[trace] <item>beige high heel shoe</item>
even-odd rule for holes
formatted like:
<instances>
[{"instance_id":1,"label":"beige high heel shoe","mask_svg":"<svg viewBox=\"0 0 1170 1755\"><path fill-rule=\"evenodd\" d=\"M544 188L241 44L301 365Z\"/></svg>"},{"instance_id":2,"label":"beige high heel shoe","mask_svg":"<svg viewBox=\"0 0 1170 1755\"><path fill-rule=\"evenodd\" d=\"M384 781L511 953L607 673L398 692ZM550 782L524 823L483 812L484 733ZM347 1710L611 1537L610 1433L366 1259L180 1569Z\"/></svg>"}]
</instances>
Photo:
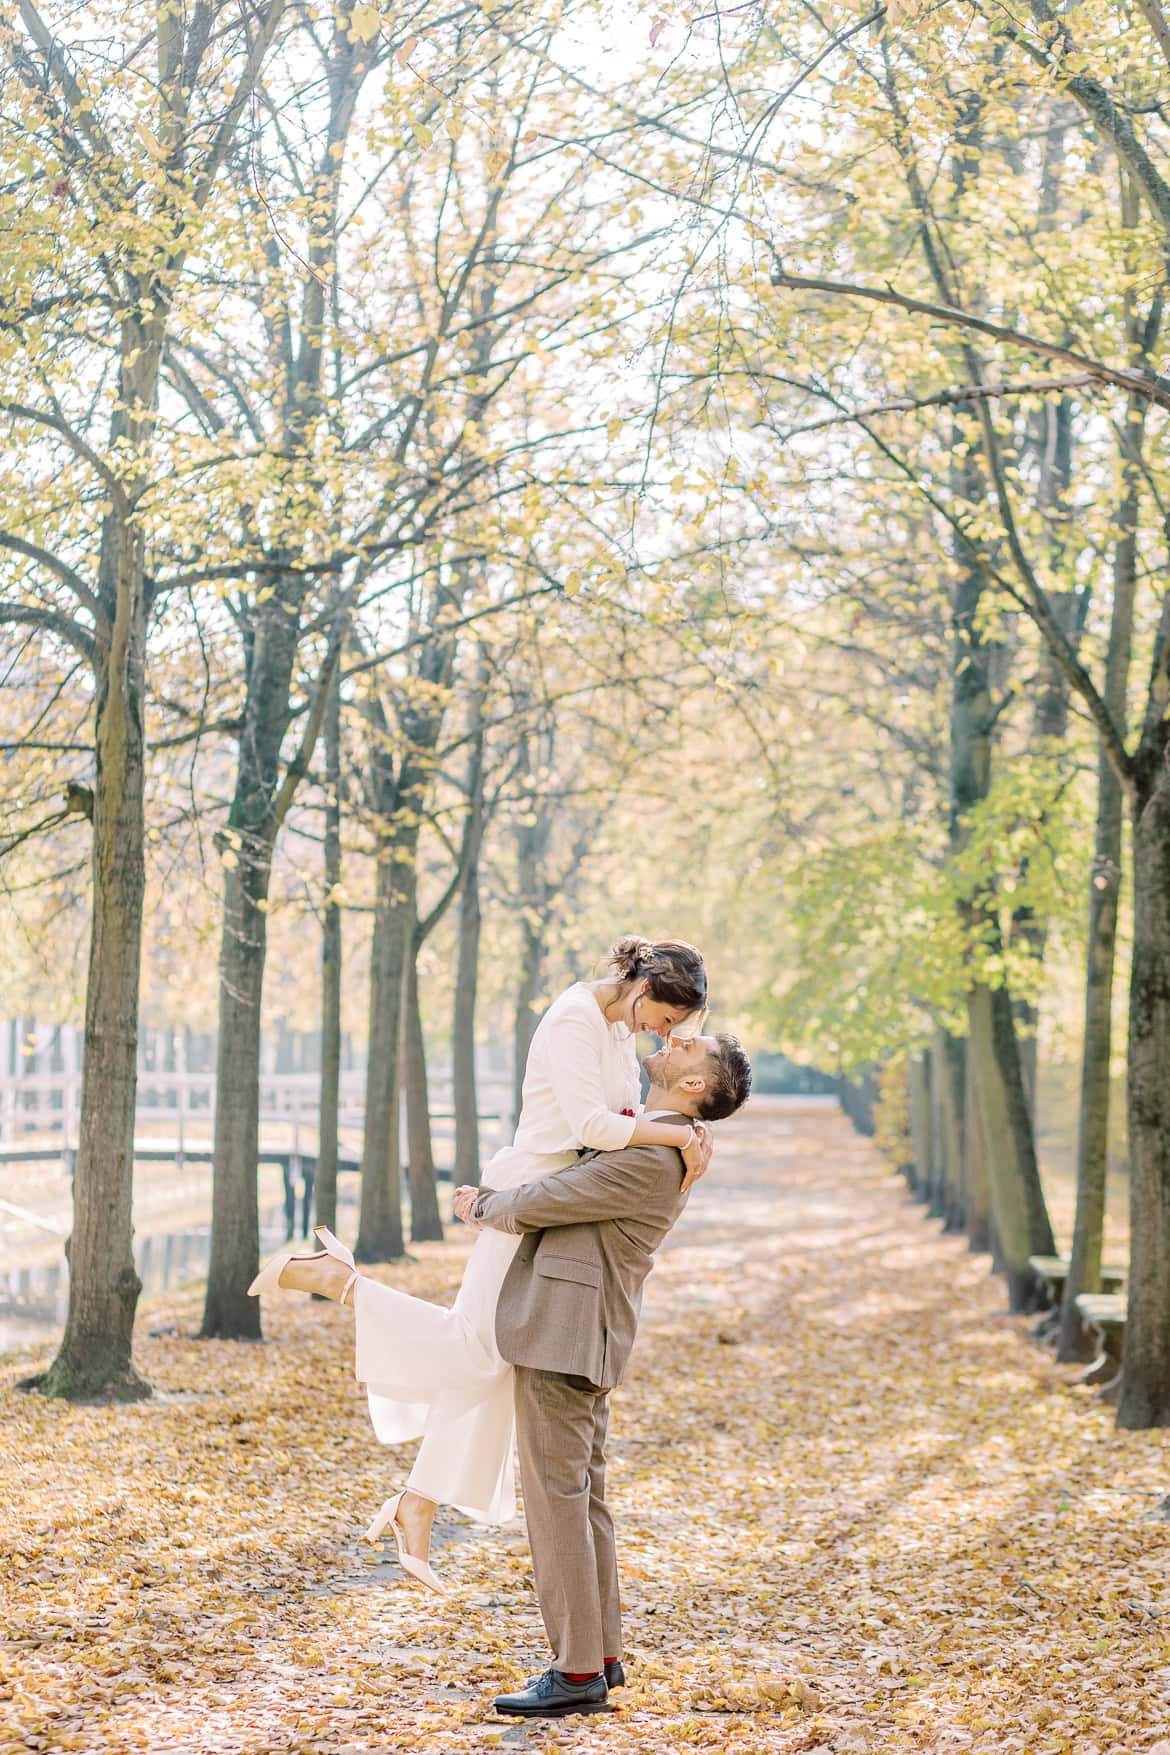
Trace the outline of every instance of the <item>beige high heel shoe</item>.
<instances>
[{"instance_id":1,"label":"beige high heel shoe","mask_svg":"<svg viewBox=\"0 0 1170 1755\"><path fill-rule=\"evenodd\" d=\"M352 1253L327 1227L317 1226L315 1233L323 1245L322 1249L308 1256L298 1255L295 1251L285 1250L272 1257L262 1268L248 1288L248 1295L257 1297L278 1289L291 1290L279 1287L280 1276L286 1266L293 1260L305 1262L322 1260L332 1257L350 1268L350 1274L338 1300L342 1305L352 1301L353 1288L360 1276Z\"/></svg>"},{"instance_id":2,"label":"beige high heel shoe","mask_svg":"<svg viewBox=\"0 0 1170 1755\"><path fill-rule=\"evenodd\" d=\"M447 1594L447 1589L427 1561L420 1560L408 1552L405 1545L404 1533L397 1521L397 1514L405 1489L386 1501L365 1532L365 1540L376 1543L388 1527L392 1533L396 1544L398 1559L404 1575L421 1586L441 1595Z\"/></svg>"}]
</instances>

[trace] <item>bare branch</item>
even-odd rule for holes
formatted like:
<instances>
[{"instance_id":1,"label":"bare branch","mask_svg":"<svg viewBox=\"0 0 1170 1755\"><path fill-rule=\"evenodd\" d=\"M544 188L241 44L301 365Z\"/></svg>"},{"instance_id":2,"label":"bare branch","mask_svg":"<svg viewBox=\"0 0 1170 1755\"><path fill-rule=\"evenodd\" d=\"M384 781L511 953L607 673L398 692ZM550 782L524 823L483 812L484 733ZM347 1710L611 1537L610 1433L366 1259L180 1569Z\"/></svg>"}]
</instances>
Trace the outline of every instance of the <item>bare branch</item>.
<instances>
[{"instance_id":1,"label":"bare branch","mask_svg":"<svg viewBox=\"0 0 1170 1755\"><path fill-rule=\"evenodd\" d=\"M783 430L777 436L787 439L854 422L860 422L886 414L912 412L933 407L944 407L991 398L1028 395L1043 395L1086 386L1096 381L1086 373L1068 377L961 386L918 398L898 398Z\"/></svg>"},{"instance_id":2,"label":"bare branch","mask_svg":"<svg viewBox=\"0 0 1170 1755\"><path fill-rule=\"evenodd\" d=\"M114 497L124 509L128 510L124 490L117 476L69 424L59 415L0 398L0 411L57 432L75 453L90 465L105 483Z\"/></svg>"},{"instance_id":3,"label":"bare branch","mask_svg":"<svg viewBox=\"0 0 1170 1755\"><path fill-rule=\"evenodd\" d=\"M285 9L285 0L270 0L269 6L211 147L192 196L193 205L198 211L204 207L216 178L233 140L244 107L251 99L255 84Z\"/></svg>"},{"instance_id":4,"label":"bare branch","mask_svg":"<svg viewBox=\"0 0 1170 1755\"><path fill-rule=\"evenodd\" d=\"M20 604L0 601L0 626L9 623L41 628L54 633L69 644L91 664L97 664L98 644L93 636L65 613L45 606Z\"/></svg>"},{"instance_id":5,"label":"bare branch","mask_svg":"<svg viewBox=\"0 0 1170 1755\"><path fill-rule=\"evenodd\" d=\"M1072 350L949 306L939 305L900 293L891 287L876 287L830 279L793 274L777 266L772 276L772 285L886 304L955 327L974 331L1069 365L1092 380L1108 384L1170 409L1170 379L1149 371L1108 365Z\"/></svg>"},{"instance_id":6,"label":"bare branch","mask_svg":"<svg viewBox=\"0 0 1170 1755\"><path fill-rule=\"evenodd\" d=\"M97 598L74 569L54 553L11 533L0 531L0 546L34 561L51 572L72 590L79 602L97 619L101 619L101 610Z\"/></svg>"},{"instance_id":7,"label":"bare branch","mask_svg":"<svg viewBox=\"0 0 1170 1755\"><path fill-rule=\"evenodd\" d=\"M95 153L112 165L117 155L96 120L86 95L69 67L64 54L31 0L20 0L20 16L30 37L45 57L48 70L62 93L69 110L70 122L87 140Z\"/></svg>"}]
</instances>

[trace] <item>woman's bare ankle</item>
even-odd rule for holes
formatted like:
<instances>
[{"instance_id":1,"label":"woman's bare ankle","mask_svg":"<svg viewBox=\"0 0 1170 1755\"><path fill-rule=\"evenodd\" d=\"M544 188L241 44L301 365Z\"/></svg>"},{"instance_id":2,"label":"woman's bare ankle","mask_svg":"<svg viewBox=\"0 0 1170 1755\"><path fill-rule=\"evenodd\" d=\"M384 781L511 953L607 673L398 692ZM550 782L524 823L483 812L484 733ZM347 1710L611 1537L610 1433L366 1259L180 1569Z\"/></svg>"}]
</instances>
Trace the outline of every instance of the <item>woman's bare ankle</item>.
<instances>
[{"instance_id":1,"label":"woman's bare ankle","mask_svg":"<svg viewBox=\"0 0 1170 1755\"><path fill-rule=\"evenodd\" d=\"M396 1519L402 1532L406 1549L415 1559L428 1560L434 1515L437 1508L434 1502L416 1493L408 1488L403 1494L396 1513Z\"/></svg>"},{"instance_id":2,"label":"woman's bare ankle","mask_svg":"<svg viewBox=\"0 0 1170 1755\"><path fill-rule=\"evenodd\" d=\"M408 1488L403 1494L397 1514L399 1522L413 1534L429 1536L437 1507L436 1503Z\"/></svg>"}]
</instances>

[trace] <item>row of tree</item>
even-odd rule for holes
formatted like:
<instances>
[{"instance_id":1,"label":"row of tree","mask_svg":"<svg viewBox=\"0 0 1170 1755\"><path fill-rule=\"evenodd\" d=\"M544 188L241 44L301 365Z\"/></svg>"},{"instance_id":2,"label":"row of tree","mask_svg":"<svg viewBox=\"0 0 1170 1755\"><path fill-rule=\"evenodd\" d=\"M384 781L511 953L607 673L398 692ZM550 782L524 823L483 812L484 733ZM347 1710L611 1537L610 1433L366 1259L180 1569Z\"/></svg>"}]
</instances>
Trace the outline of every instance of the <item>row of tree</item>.
<instances>
[{"instance_id":1,"label":"row of tree","mask_svg":"<svg viewBox=\"0 0 1170 1755\"><path fill-rule=\"evenodd\" d=\"M134 1393L128 1156L145 886L220 907L215 1221L205 1332L254 1335L256 1085L268 939L299 890L323 924L323 1033L335 1045L356 939L368 968L369 1075L359 1251L370 1258L402 1248L396 1108L406 1071L415 1234L435 1228L424 1084L429 946L448 964L461 1174L473 1169L475 992L484 964L482 889L513 912L486 955L519 971L517 1064L541 998L549 923L571 894L582 926L653 894L664 923L712 945L729 994L774 1041L846 1070L914 1050L942 1119L936 1202L982 1246L994 1237L1015 1309L1037 1297L1027 1258L1054 1245L1036 1151L1036 1044L1084 970L1078 1203L1063 1350L1076 1353L1075 1293L1099 1284L1116 956L1128 864L1135 899L1128 1038L1132 1262L1122 1425L1170 1422L1170 985L1166 411L1170 386L1157 372L1170 220L1160 108L1170 37L1158 0L1079 8L826 9L638 22L652 42L601 72L569 39L599 15L460 11L387 21L368 6L237 15L209 3L140 37L99 89L85 39L62 43L27 0L5 38L3 145L14 227L3 256L5 408L28 442L6 466L8 624L28 632L16 655L9 888L34 883L44 932L79 891L72 824L93 817L85 1104L69 1334L45 1388ZM336 1119L326 1078L322 1117L324 1211ZM62 758L89 757L62 807ZM204 828L220 857L204 875Z\"/></svg>"},{"instance_id":2,"label":"row of tree","mask_svg":"<svg viewBox=\"0 0 1170 1755\"><path fill-rule=\"evenodd\" d=\"M701 304L692 327L693 363L667 362L685 420L721 393L720 415L767 483L762 509L814 654L803 684L809 714L863 726L824 834L776 867L790 878L794 926L769 1010L777 1025L836 1040L847 1067L917 1049L917 1113L924 1115L931 1086L941 1115L935 1205L982 1248L994 1239L1014 1310L1040 1297L1027 1258L1055 1248L1035 1147L1037 1000L1072 943L1082 955L1083 1008L1076 1220L1060 1344L1065 1359L1082 1354L1075 1295L1100 1289L1116 951L1127 826L1134 913L1127 1038L1131 1261L1121 1426L1170 1424L1170 765L1170 597L1166 590L1170 382L1156 370L1167 284L1170 196L1161 106L1170 73L1170 28L1157 0L1130 11L1101 2L1066 13L1034 0L1018 14L977 2L961 8L833 9L784 23L795 74L754 117L739 156L702 205L724 237L733 212L744 246L724 267L715 349ZM747 100L775 64L776 42L768 23L729 61L728 92Z\"/></svg>"},{"instance_id":3,"label":"row of tree","mask_svg":"<svg viewBox=\"0 0 1170 1755\"><path fill-rule=\"evenodd\" d=\"M454 1045L458 1173L478 1174L474 1065L482 839L496 815L506 813L522 922L515 1049L520 1067L543 994L545 936L643 739L670 710L702 617L639 582L624 541L631 492L614 449L622 421L610 363L646 319L633 271L655 245L618 178L577 146L588 104L546 65L556 21L509 9L427 8L385 19L369 6L139 6L141 34L112 19L117 66L93 43L100 7L51 28L30 0L4 29L2 144L12 226L4 233L4 408L17 439L5 465L7 599L0 607L12 646L10 894L37 887L44 931L89 890L84 1073L67 1332L40 1389L73 1397L146 1393L132 1363L131 1177L141 959L152 896L195 884L212 843L219 926L212 1240L203 1334L228 1339L259 1335L259 1305L245 1296L258 1257L258 1087L269 926L283 842L319 848L324 1058L319 1206L328 1221L335 1202L343 912L368 915L368 1049L358 1256L382 1260L403 1252L399 1098L407 1088L412 1236L439 1235L417 960L450 908L458 915ZM87 887L71 853L82 821L93 835ZM646 663L646 635L673 646L671 661Z\"/></svg>"}]
</instances>

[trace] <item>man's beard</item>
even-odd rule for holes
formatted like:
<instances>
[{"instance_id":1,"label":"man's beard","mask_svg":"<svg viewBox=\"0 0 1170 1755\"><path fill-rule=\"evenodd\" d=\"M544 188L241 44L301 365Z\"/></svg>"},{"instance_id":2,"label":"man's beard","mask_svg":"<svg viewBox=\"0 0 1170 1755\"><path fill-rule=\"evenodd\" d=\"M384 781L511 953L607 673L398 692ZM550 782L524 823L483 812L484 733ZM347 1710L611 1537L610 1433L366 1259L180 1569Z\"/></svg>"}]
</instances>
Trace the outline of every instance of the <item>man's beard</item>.
<instances>
[{"instance_id":1,"label":"man's beard","mask_svg":"<svg viewBox=\"0 0 1170 1755\"><path fill-rule=\"evenodd\" d=\"M654 1084L659 1084L659 1074L667 1049L665 1045L645 1057L641 1064Z\"/></svg>"}]
</instances>

